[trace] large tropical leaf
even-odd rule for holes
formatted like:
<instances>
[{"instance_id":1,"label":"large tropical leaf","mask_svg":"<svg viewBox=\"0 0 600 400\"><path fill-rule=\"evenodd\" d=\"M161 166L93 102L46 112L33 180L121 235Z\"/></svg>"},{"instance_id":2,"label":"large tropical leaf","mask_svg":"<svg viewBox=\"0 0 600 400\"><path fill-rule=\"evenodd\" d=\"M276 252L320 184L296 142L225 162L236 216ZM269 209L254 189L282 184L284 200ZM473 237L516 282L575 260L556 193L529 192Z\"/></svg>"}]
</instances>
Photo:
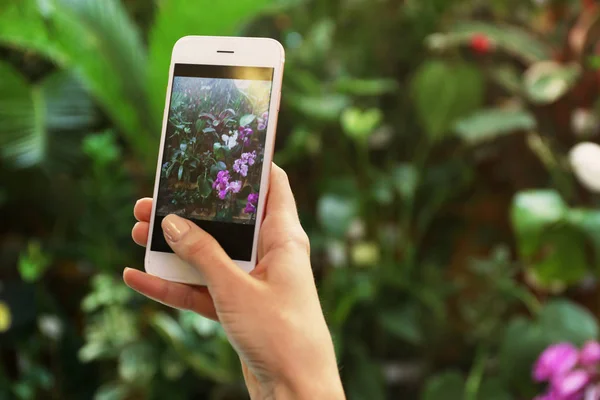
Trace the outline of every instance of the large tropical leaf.
<instances>
[{"instance_id":1,"label":"large tropical leaf","mask_svg":"<svg viewBox=\"0 0 600 400\"><path fill-rule=\"evenodd\" d=\"M475 21L461 21L450 28L450 30L442 35L436 36L437 40L432 40L432 44L438 42L446 46L468 44L475 35L484 35L490 39L496 47L514 56L527 63L532 63L547 60L552 58L552 53L550 48L538 38L529 32L520 28L506 24L501 25Z\"/></svg>"},{"instance_id":2,"label":"large tropical leaf","mask_svg":"<svg viewBox=\"0 0 600 400\"><path fill-rule=\"evenodd\" d=\"M94 105L77 82L65 72L56 72L35 85L30 84L10 65L0 63L0 122L0 138L1 156L18 167L27 167L40 164L50 165L56 162L64 163L73 158L79 145L73 143L81 136L76 134L93 125L97 119Z\"/></svg>"},{"instance_id":3,"label":"large tropical leaf","mask_svg":"<svg viewBox=\"0 0 600 400\"><path fill-rule=\"evenodd\" d=\"M157 16L150 35L149 56L149 90L153 113L162 116L170 59L173 46L178 39L187 35L233 35L241 23L265 9L274 0L236 0L234 7L231 2L208 0L172 0L159 2Z\"/></svg>"},{"instance_id":4,"label":"large tropical leaf","mask_svg":"<svg viewBox=\"0 0 600 400\"><path fill-rule=\"evenodd\" d=\"M40 2L26 0L10 6L0 14L0 43L14 47L37 51L62 67L75 73L126 137L141 159L147 161L149 165L155 163L156 142L160 115L153 116L149 111L146 89L146 64L144 48L138 32L118 0L97 1L93 0L47 0Z\"/></svg>"}]
</instances>

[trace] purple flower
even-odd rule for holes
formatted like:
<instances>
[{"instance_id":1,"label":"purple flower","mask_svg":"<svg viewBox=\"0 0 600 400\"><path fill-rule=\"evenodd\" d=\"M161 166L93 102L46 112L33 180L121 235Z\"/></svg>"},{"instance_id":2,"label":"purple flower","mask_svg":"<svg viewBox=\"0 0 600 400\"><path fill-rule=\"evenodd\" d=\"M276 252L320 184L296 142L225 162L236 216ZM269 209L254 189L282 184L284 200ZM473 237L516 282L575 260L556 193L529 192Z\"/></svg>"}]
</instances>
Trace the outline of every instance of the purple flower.
<instances>
[{"instance_id":1,"label":"purple flower","mask_svg":"<svg viewBox=\"0 0 600 400\"><path fill-rule=\"evenodd\" d=\"M256 213L256 208L258 200L258 193L253 193L249 194L247 199L248 201L244 210L244 212L248 214L252 214Z\"/></svg>"},{"instance_id":2,"label":"purple flower","mask_svg":"<svg viewBox=\"0 0 600 400\"><path fill-rule=\"evenodd\" d=\"M233 167L233 169L235 172L240 173L241 169L242 164L243 166L243 160L241 159L237 159L239 160L235 160Z\"/></svg>"},{"instance_id":3,"label":"purple flower","mask_svg":"<svg viewBox=\"0 0 600 400\"><path fill-rule=\"evenodd\" d=\"M248 203L249 202L253 204L257 204L259 196L258 193L253 193L249 194L247 201L248 199Z\"/></svg>"},{"instance_id":4,"label":"purple flower","mask_svg":"<svg viewBox=\"0 0 600 400\"><path fill-rule=\"evenodd\" d=\"M589 372L582 370L575 370L562 375L555 377L552 382L552 391L557 400L565 400L578 399L582 396L586 386L591 382L591 376Z\"/></svg>"},{"instance_id":5,"label":"purple flower","mask_svg":"<svg viewBox=\"0 0 600 400\"><path fill-rule=\"evenodd\" d=\"M218 197L222 200L224 200L229 192L238 193L241 189L241 181L237 181L229 182L230 176L229 171L224 170L217 173L217 177L213 184L213 189L216 189L218 192Z\"/></svg>"},{"instance_id":6,"label":"purple flower","mask_svg":"<svg viewBox=\"0 0 600 400\"><path fill-rule=\"evenodd\" d=\"M238 193L241 189L242 185L242 182L240 181L232 181L234 182L230 182L227 189L234 193Z\"/></svg>"},{"instance_id":7,"label":"purple flower","mask_svg":"<svg viewBox=\"0 0 600 400\"><path fill-rule=\"evenodd\" d=\"M583 400L600 400L600 384L591 387L586 390L585 395Z\"/></svg>"},{"instance_id":8,"label":"purple flower","mask_svg":"<svg viewBox=\"0 0 600 400\"><path fill-rule=\"evenodd\" d=\"M233 167L234 171L238 173L244 177L246 177L248 173L248 165L252 166L255 162L256 154L255 150L251 153L243 153L240 159L235 160Z\"/></svg>"},{"instance_id":9,"label":"purple flower","mask_svg":"<svg viewBox=\"0 0 600 400\"><path fill-rule=\"evenodd\" d=\"M533 375L534 380L538 382L542 382L551 380L555 377L565 375L574 368L578 360L578 351L576 347L568 343L560 343L548 347L541 355L534 366Z\"/></svg>"},{"instance_id":10,"label":"purple flower","mask_svg":"<svg viewBox=\"0 0 600 400\"><path fill-rule=\"evenodd\" d=\"M580 353L580 358L579 360L581 365L585 367L592 367L597 366L600 362L600 343L595 341L590 341L585 344Z\"/></svg>"},{"instance_id":11,"label":"purple flower","mask_svg":"<svg viewBox=\"0 0 600 400\"><path fill-rule=\"evenodd\" d=\"M256 208L253 204L249 203L248 202L244 210L244 213L248 214L252 214L256 213Z\"/></svg>"},{"instance_id":12,"label":"purple flower","mask_svg":"<svg viewBox=\"0 0 600 400\"><path fill-rule=\"evenodd\" d=\"M240 126L238 129L239 134L239 138L243 141L245 145L248 145L250 141L249 136L250 136L254 133L253 129L248 127Z\"/></svg>"},{"instance_id":13,"label":"purple flower","mask_svg":"<svg viewBox=\"0 0 600 400\"><path fill-rule=\"evenodd\" d=\"M258 122L257 126L258 130L262 131L266 129L267 128L268 120L268 112L264 112L257 120Z\"/></svg>"}]
</instances>

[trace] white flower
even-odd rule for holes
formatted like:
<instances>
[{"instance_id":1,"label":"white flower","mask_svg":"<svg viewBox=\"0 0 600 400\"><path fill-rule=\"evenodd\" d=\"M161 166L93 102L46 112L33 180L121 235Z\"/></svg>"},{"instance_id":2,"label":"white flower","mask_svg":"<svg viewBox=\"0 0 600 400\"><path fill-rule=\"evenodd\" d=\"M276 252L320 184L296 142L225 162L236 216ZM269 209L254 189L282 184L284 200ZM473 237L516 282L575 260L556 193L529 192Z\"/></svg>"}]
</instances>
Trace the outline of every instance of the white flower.
<instances>
[{"instance_id":1,"label":"white flower","mask_svg":"<svg viewBox=\"0 0 600 400\"><path fill-rule=\"evenodd\" d=\"M224 141L224 146L228 148L228 149L232 149L237 145L238 133L239 132L229 132L233 134L227 135L223 134L222 137L223 143Z\"/></svg>"},{"instance_id":2,"label":"white flower","mask_svg":"<svg viewBox=\"0 0 600 400\"><path fill-rule=\"evenodd\" d=\"M586 142L577 145L572 149L569 155L570 162L576 176L581 183L592 192L600 193L600 146L594 143Z\"/></svg>"},{"instance_id":3,"label":"white flower","mask_svg":"<svg viewBox=\"0 0 600 400\"><path fill-rule=\"evenodd\" d=\"M63 326L61 320L57 316L53 315L43 315L38 318L38 326L41 333L47 337L52 339L57 340L62 336Z\"/></svg>"},{"instance_id":4,"label":"white flower","mask_svg":"<svg viewBox=\"0 0 600 400\"><path fill-rule=\"evenodd\" d=\"M581 108L574 111L572 115L571 122L571 126L574 132L578 136L583 136L592 134L596 132L598 128L599 122L597 116L590 110Z\"/></svg>"},{"instance_id":5,"label":"white flower","mask_svg":"<svg viewBox=\"0 0 600 400\"><path fill-rule=\"evenodd\" d=\"M326 250L327 258L330 264L335 267L341 267L347 263L346 251L346 247L343 242L337 241L332 241L327 244Z\"/></svg>"},{"instance_id":6,"label":"white flower","mask_svg":"<svg viewBox=\"0 0 600 400\"><path fill-rule=\"evenodd\" d=\"M353 220L348 229L347 236L351 239L355 240L359 240L363 238L365 236L365 232L366 230L364 222L360 219L356 219L354 220Z\"/></svg>"}]
</instances>

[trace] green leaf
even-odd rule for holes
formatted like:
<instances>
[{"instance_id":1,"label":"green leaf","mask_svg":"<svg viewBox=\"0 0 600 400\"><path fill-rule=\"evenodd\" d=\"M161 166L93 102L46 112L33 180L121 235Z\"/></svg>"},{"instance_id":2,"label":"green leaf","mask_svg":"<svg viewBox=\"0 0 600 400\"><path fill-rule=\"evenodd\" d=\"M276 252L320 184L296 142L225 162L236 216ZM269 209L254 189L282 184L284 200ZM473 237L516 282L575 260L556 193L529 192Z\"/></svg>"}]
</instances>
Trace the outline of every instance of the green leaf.
<instances>
[{"instance_id":1,"label":"green leaf","mask_svg":"<svg viewBox=\"0 0 600 400\"><path fill-rule=\"evenodd\" d=\"M578 209L572 209L568 211L567 218L569 223L581 230L592 244L594 249L596 266L600 266L600 211L596 210Z\"/></svg>"},{"instance_id":2,"label":"green leaf","mask_svg":"<svg viewBox=\"0 0 600 400\"><path fill-rule=\"evenodd\" d=\"M201 196L201 197L206 198L212 193L212 188L210 184L207 180L205 180L203 176L199 176L197 181L198 185L198 189Z\"/></svg>"},{"instance_id":3,"label":"green leaf","mask_svg":"<svg viewBox=\"0 0 600 400\"><path fill-rule=\"evenodd\" d=\"M530 257L534 255L538 249L541 238L541 233L551 225L555 224L563 219L567 210L567 206L558 193L552 190L533 190L519 193L514 197L512 205L511 214L512 225L515 230L517 238L519 251L522 257Z\"/></svg>"},{"instance_id":4,"label":"green leaf","mask_svg":"<svg viewBox=\"0 0 600 400\"><path fill-rule=\"evenodd\" d=\"M240 119L239 125L244 127L250 125L256 118L256 116L252 114L247 114L243 116Z\"/></svg>"},{"instance_id":5,"label":"green leaf","mask_svg":"<svg viewBox=\"0 0 600 400\"><path fill-rule=\"evenodd\" d=\"M499 85L505 89L508 93L517 95L521 93L523 89L523 84L520 72L514 67L510 65L501 65L491 70L491 75L492 79Z\"/></svg>"},{"instance_id":6,"label":"green leaf","mask_svg":"<svg viewBox=\"0 0 600 400\"><path fill-rule=\"evenodd\" d=\"M352 221L356 217L358 210L358 205L355 199L338 195L329 194L319 198L318 207L318 218L325 231L329 234L339 237L344 236L348 229Z\"/></svg>"},{"instance_id":7,"label":"green leaf","mask_svg":"<svg viewBox=\"0 0 600 400\"><path fill-rule=\"evenodd\" d=\"M94 400L124 400L128 398L130 390L128 386L123 383L110 383L101 386L95 394Z\"/></svg>"},{"instance_id":8,"label":"green leaf","mask_svg":"<svg viewBox=\"0 0 600 400\"><path fill-rule=\"evenodd\" d=\"M432 140L441 140L450 130L455 121L471 113L480 107L483 101L483 91L484 83L482 74L478 68L465 64L452 65L441 61L428 61L420 67L413 79L411 88L417 115L423 127Z\"/></svg>"},{"instance_id":9,"label":"green leaf","mask_svg":"<svg viewBox=\"0 0 600 400\"><path fill-rule=\"evenodd\" d=\"M113 132L108 131L103 133L90 135L83 140L82 148L84 153L93 160L96 165L106 168L106 166L114 163L121 158L121 150L117 142L117 140Z\"/></svg>"},{"instance_id":10,"label":"green leaf","mask_svg":"<svg viewBox=\"0 0 600 400\"><path fill-rule=\"evenodd\" d=\"M150 112L147 101L146 84L146 62L143 45L136 27L129 18L121 2L114 0L99 2L92 0L47 0L40 2L33 0L25 0L9 7L0 17L0 43L13 47L37 51L68 71L73 71L123 133L140 159L145 161L148 167L154 167L156 160L155 136L150 133L158 131L161 112Z\"/></svg>"},{"instance_id":11,"label":"green leaf","mask_svg":"<svg viewBox=\"0 0 600 400\"><path fill-rule=\"evenodd\" d=\"M140 342L126 347L119 355L119 376L124 382L133 383L139 385L144 385L150 383L157 371L157 359L153 347L148 343Z\"/></svg>"},{"instance_id":12,"label":"green leaf","mask_svg":"<svg viewBox=\"0 0 600 400\"><path fill-rule=\"evenodd\" d=\"M545 285L549 287L556 283L563 284L574 284L579 282L586 276L588 269L588 264L584 246L585 238L584 234L572 227L567 225L563 225L555 228L549 228L543 232L540 238L542 253L529 263L528 268L531 268L538 284Z\"/></svg>"},{"instance_id":13,"label":"green leaf","mask_svg":"<svg viewBox=\"0 0 600 400\"><path fill-rule=\"evenodd\" d=\"M492 378L484 378L477 394L477 400L514 400L513 396L510 394L509 389L505 383L499 378L496 377Z\"/></svg>"},{"instance_id":14,"label":"green leaf","mask_svg":"<svg viewBox=\"0 0 600 400\"><path fill-rule=\"evenodd\" d=\"M311 96L297 95L289 95L287 99L290 105L308 117L317 120L327 122L332 122L338 120L342 112L347 106L349 103L348 97L337 94L334 95L330 94L328 95Z\"/></svg>"},{"instance_id":15,"label":"green leaf","mask_svg":"<svg viewBox=\"0 0 600 400\"><path fill-rule=\"evenodd\" d=\"M541 328L547 332L553 343L564 341L570 342L580 346L589 340L597 340L600 334L599 329L598 322L592 313L578 305L570 301L564 300L551 300L544 308L540 314L539 321Z\"/></svg>"},{"instance_id":16,"label":"green leaf","mask_svg":"<svg viewBox=\"0 0 600 400\"><path fill-rule=\"evenodd\" d=\"M216 152L222 148L222 144L218 142L215 142L213 146L213 151Z\"/></svg>"},{"instance_id":17,"label":"green leaf","mask_svg":"<svg viewBox=\"0 0 600 400\"><path fill-rule=\"evenodd\" d=\"M349 351L352 362L349 364L350 368L346 373L347 378L346 383L346 392L348 396L348 400L361 400L365 399L376 400L382 400L386 399L385 382L380 363L372 357L363 344L359 342L351 342Z\"/></svg>"},{"instance_id":18,"label":"green leaf","mask_svg":"<svg viewBox=\"0 0 600 400\"><path fill-rule=\"evenodd\" d=\"M180 181L182 180L183 172L184 170L183 165L180 165L178 171L178 180Z\"/></svg>"},{"instance_id":19,"label":"green leaf","mask_svg":"<svg viewBox=\"0 0 600 400\"><path fill-rule=\"evenodd\" d=\"M148 62L149 82L149 96L151 103L151 109L154 114L162 115L161 111L164 106L164 94L166 90L172 49L176 41L185 35L201 35L216 36L230 35L235 36L242 23L266 9L274 1L270 0L237 0L234 6L226 2L217 2L210 0L172 0L158 3L155 20L149 35L149 58Z\"/></svg>"},{"instance_id":20,"label":"green leaf","mask_svg":"<svg viewBox=\"0 0 600 400\"><path fill-rule=\"evenodd\" d=\"M417 345L421 343L423 336L421 329L420 316L418 308L413 304L408 304L395 310L383 311L379 314L380 322L387 331L398 338L410 344Z\"/></svg>"},{"instance_id":21,"label":"green leaf","mask_svg":"<svg viewBox=\"0 0 600 400\"><path fill-rule=\"evenodd\" d=\"M414 165L406 163L398 164L392 171L392 175L393 183L398 193L407 201L412 201L417 189L418 173Z\"/></svg>"},{"instance_id":22,"label":"green leaf","mask_svg":"<svg viewBox=\"0 0 600 400\"><path fill-rule=\"evenodd\" d=\"M214 359L197 348L190 344L191 339L187 332L169 315L164 313L158 313L153 316L151 320L152 326L157 330L160 335L168 341L170 345L177 353L195 372L202 376L206 376L215 381L221 383L230 383L232 379L230 371L226 370L216 363Z\"/></svg>"},{"instance_id":23,"label":"green leaf","mask_svg":"<svg viewBox=\"0 0 600 400\"><path fill-rule=\"evenodd\" d=\"M222 161L219 161L212 166L210 171L212 176L216 176L218 172L227 169L227 168L226 164Z\"/></svg>"},{"instance_id":24,"label":"green leaf","mask_svg":"<svg viewBox=\"0 0 600 400\"><path fill-rule=\"evenodd\" d=\"M446 33L442 34L444 46L471 44L470 43L474 35L484 35L493 43L496 48L504 51L514 56L527 63L533 63L539 61L547 60L552 58L552 50L540 40L528 32L520 28L504 24L479 22L473 21L463 21L456 24Z\"/></svg>"},{"instance_id":25,"label":"green leaf","mask_svg":"<svg viewBox=\"0 0 600 400\"><path fill-rule=\"evenodd\" d=\"M567 93L577 82L582 72L580 66L576 64L566 65L562 65L553 61L544 61L532 65L526 72L524 78L524 86L527 95L532 102L540 104L547 104L554 103Z\"/></svg>"},{"instance_id":26,"label":"green leaf","mask_svg":"<svg viewBox=\"0 0 600 400\"><path fill-rule=\"evenodd\" d=\"M19 256L18 269L22 280L29 283L38 281L49 267L51 264L51 257L43 251L40 242L32 239L29 243L26 251Z\"/></svg>"},{"instance_id":27,"label":"green leaf","mask_svg":"<svg viewBox=\"0 0 600 400\"><path fill-rule=\"evenodd\" d=\"M380 110L375 108L363 111L357 108L352 107L345 110L344 111L341 116L341 125L347 135L351 138L359 142L365 142L369 136L381 123L383 119L383 115Z\"/></svg>"},{"instance_id":28,"label":"green leaf","mask_svg":"<svg viewBox=\"0 0 600 400\"><path fill-rule=\"evenodd\" d=\"M536 126L536 120L528 111L522 110L492 109L478 111L478 112L458 121L454 128L458 135L468 144L475 145L504 135L526 130L533 130Z\"/></svg>"},{"instance_id":29,"label":"green leaf","mask_svg":"<svg viewBox=\"0 0 600 400\"><path fill-rule=\"evenodd\" d=\"M429 379L426 384L421 400L464 400L464 394L465 384L464 379L460 373L456 371L449 371L437 375Z\"/></svg>"},{"instance_id":30,"label":"green leaf","mask_svg":"<svg viewBox=\"0 0 600 400\"><path fill-rule=\"evenodd\" d=\"M80 135L76 132L90 127L97 122L97 115L94 107L79 85L69 75L60 72L51 75L36 85L31 85L13 68L7 64L0 63L0 118L2 122L0 126L0 155L16 166L24 168L41 164L48 166L62 165L69 160L74 160L78 152Z\"/></svg>"},{"instance_id":31,"label":"green leaf","mask_svg":"<svg viewBox=\"0 0 600 400\"><path fill-rule=\"evenodd\" d=\"M380 96L386 94L393 93L397 91L399 87L398 83L392 79L367 79L343 78L336 82L335 87L340 93L358 96Z\"/></svg>"}]
</instances>

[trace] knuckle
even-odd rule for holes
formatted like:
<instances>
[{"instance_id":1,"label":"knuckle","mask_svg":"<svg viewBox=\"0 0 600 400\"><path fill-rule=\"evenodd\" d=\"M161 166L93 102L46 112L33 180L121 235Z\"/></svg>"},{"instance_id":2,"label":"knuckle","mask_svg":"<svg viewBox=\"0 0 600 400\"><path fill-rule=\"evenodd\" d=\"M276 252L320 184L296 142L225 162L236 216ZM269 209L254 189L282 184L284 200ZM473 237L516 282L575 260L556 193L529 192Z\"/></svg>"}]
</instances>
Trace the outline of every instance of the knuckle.
<instances>
[{"instance_id":1,"label":"knuckle","mask_svg":"<svg viewBox=\"0 0 600 400\"><path fill-rule=\"evenodd\" d=\"M194 293L191 289L186 291L183 296L181 302L181 306L183 310L194 310L195 306L195 298Z\"/></svg>"},{"instance_id":2,"label":"knuckle","mask_svg":"<svg viewBox=\"0 0 600 400\"><path fill-rule=\"evenodd\" d=\"M211 238L203 235L195 240L187 245L185 251L185 256L188 261L193 260L203 255L206 255L210 250L210 249L213 244Z\"/></svg>"},{"instance_id":3,"label":"knuckle","mask_svg":"<svg viewBox=\"0 0 600 400\"><path fill-rule=\"evenodd\" d=\"M303 231L297 231L289 235L287 239L287 244L306 251L308 253L310 253L310 241L307 234Z\"/></svg>"}]
</instances>

